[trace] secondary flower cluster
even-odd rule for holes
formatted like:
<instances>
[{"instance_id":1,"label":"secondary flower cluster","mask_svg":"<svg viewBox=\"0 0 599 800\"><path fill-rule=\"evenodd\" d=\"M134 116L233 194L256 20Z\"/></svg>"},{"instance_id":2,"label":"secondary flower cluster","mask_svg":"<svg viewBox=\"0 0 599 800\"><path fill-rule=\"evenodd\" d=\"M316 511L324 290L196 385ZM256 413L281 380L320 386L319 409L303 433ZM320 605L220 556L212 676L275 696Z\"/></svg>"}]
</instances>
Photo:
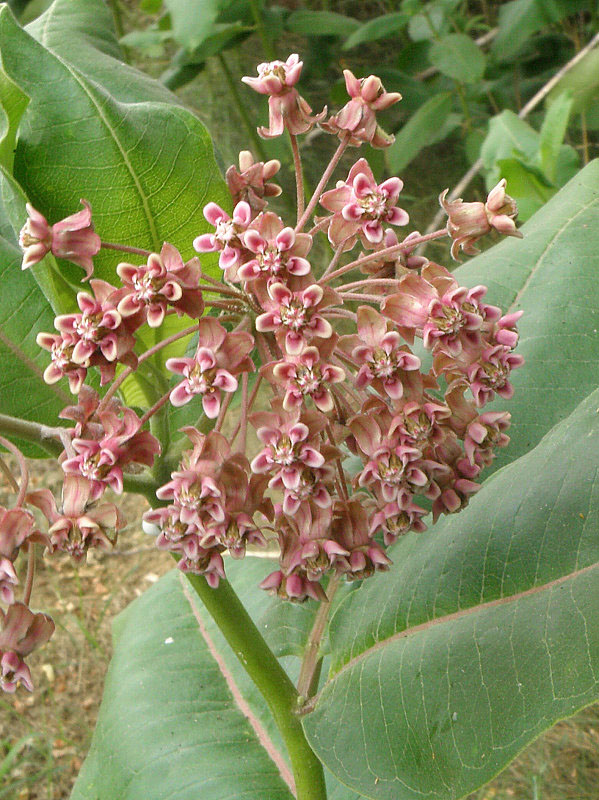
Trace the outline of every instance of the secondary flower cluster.
<instances>
[{"instance_id":1,"label":"secondary flower cluster","mask_svg":"<svg viewBox=\"0 0 599 800\"><path fill-rule=\"evenodd\" d=\"M44 377L50 383L66 376L78 402L61 413L75 425L62 429L65 481L61 509L47 490L30 493L25 500L47 517L48 533L34 532L34 518L24 509L4 512L11 533L0 536L0 591L16 610L4 625L9 631L18 612L21 628L34 623L14 603L14 553L29 541L43 541L50 553L61 549L81 561L90 546L110 547L124 522L113 504L100 502L107 486L121 493L126 473L153 466L161 445L143 426L155 415L189 404L202 423L182 429L192 444L165 484L156 486L157 507L145 513L144 528L155 534L158 547L175 553L180 570L204 576L212 588L225 578L226 555L241 559L248 547L278 542L279 565L262 583L263 588L295 601L325 599L325 575L361 580L392 564L386 549L407 532L426 530L425 518L458 512L477 490L480 471L492 462L497 448L508 445L509 412L482 410L492 399L512 397L511 370L523 364L516 353L518 312L505 314L485 301L486 287L463 288L448 270L413 251L426 239L414 231L400 241L397 230L409 223L408 214L398 205L403 183L397 176L378 182L365 158L358 159L333 189L326 184L344 148L368 142L381 148L393 141L377 123L377 114L402 98L386 91L375 75L359 80L346 70L349 104L325 122L326 110L315 116L296 88L302 65L296 56L259 66L259 77L243 79L254 89L269 96L270 121L262 136L305 133L317 124L341 141L314 197L298 209L298 224L289 224L266 206L281 191L272 181L280 164L255 162L246 150L227 172L232 212L210 201L203 210L212 232L198 234L192 245L198 253L217 253L223 281L202 273L198 257L186 262L172 245L166 243L158 255L123 246L125 251L143 254L142 264L121 263L115 268L121 285L91 279L91 291L78 294L79 312L56 317L56 333L37 337L52 359ZM449 215L448 227L426 237L451 236L454 256L460 248L469 254L478 238L492 230L515 236L515 205L501 181L483 204L441 200ZM175 380L142 418L115 398L124 378L164 347L193 331L198 336L193 350L165 361ZM26 267L51 250L62 258L60 222L51 229L32 208L22 236ZM143 325L159 329L167 315L175 313L197 320L196 324L142 352L138 331ZM71 259L81 264L96 240L87 203L73 228L84 243ZM313 256L316 235L326 235L335 252L324 269ZM99 368L102 385L116 380L103 398L85 384L91 367ZM172 448L163 454L156 475L177 464ZM430 355L430 369L412 349L416 338ZM326 214L313 217L318 203ZM348 255L360 243L362 254ZM361 276L346 283L350 271ZM304 192L298 172L298 197Z\"/></svg>"}]
</instances>

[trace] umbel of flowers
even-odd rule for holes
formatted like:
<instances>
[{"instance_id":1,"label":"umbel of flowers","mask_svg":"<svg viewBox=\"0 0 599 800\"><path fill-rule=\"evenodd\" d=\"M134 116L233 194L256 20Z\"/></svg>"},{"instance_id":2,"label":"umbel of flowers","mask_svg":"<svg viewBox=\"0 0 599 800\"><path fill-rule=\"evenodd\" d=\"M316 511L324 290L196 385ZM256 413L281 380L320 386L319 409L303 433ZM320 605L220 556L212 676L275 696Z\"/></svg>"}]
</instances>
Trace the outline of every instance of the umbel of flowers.
<instances>
[{"instance_id":1,"label":"umbel of flowers","mask_svg":"<svg viewBox=\"0 0 599 800\"><path fill-rule=\"evenodd\" d=\"M336 114L314 113L297 88L303 63L294 56L258 66L258 78L243 78L251 88L269 97L269 126L258 131L265 138L288 132L296 158L297 218L283 219L267 207L280 190L273 180L281 164L256 162L247 150L227 172L231 212L209 201L203 212L213 230L189 243L199 253L218 253L222 281L204 274L198 256L186 261L170 242L154 254L129 245L105 244L93 228L91 206L52 225L31 206L21 236L24 269L38 262L49 252L83 266L88 280L101 246L123 251L135 263L118 263L116 285L95 278L77 297L78 311L55 318L55 332L41 333L37 342L51 354L44 378L50 384L65 378L76 399L60 415L73 426L58 428L64 484L60 503L46 490L27 493L27 466L15 446L2 440L20 459L21 481L14 508L0 508L0 598L8 609L0 613L0 681L5 692L32 685L24 657L53 633L51 618L29 610L36 542L50 554L61 550L81 562L90 547L111 547L125 521L114 505L103 498L106 488L121 493L128 476L170 456L146 426L170 407L194 405L201 424L183 429L190 445L166 484L156 487L154 508L145 514L144 528L155 535L157 547L175 553L180 570L204 576L211 588L226 578L227 557L242 559L248 548L277 543L280 562L261 586L293 601L330 599L339 580L362 580L392 565L386 548L409 531L421 532L441 515L459 512L478 489L481 471L508 442L509 413L483 410L492 399L512 397L511 371L523 363L516 353L518 313L506 313L485 301L485 286L461 287L448 269L413 251L421 244L446 235L452 239L452 255L475 252L475 241L492 231L516 236L516 207L502 180L483 203L440 200L448 215L447 226L424 237L415 231L402 235L410 219L399 203L404 182L394 175L378 183L365 158L358 158L334 187L328 185L343 154L366 143L383 148L394 140L380 126L378 114L402 98L386 91L376 75L360 79L344 71L350 101ZM198 337L194 350L165 362L174 379L166 393L141 416L118 399L123 380L163 347L192 333ZM298 137L317 125L339 141L311 199L305 199ZM137 332L146 325L159 331L167 315L185 316L191 325L144 351ZM314 237L327 236L334 252L327 264L312 258ZM29 557L22 602L15 598L20 585L15 562L21 551ZM429 369L411 348L417 338L431 355ZM100 393L86 383L93 367L100 371Z\"/></svg>"}]
</instances>

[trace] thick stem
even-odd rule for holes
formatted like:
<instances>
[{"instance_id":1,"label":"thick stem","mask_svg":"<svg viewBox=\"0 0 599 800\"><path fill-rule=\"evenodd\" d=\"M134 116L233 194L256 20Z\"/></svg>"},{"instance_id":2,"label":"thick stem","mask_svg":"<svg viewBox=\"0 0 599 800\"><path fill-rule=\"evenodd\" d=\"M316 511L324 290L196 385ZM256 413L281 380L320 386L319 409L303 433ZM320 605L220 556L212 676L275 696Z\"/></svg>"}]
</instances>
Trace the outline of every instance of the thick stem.
<instances>
[{"instance_id":1,"label":"thick stem","mask_svg":"<svg viewBox=\"0 0 599 800\"><path fill-rule=\"evenodd\" d=\"M219 628L240 662L263 696L273 716L288 751L295 779L297 800L326 800L326 788L322 766L308 744L298 717L295 712L298 708L298 694L289 678L270 649L228 581L221 581L217 589L211 589L203 577L187 573L188 580Z\"/></svg>"},{"instance_id":2,"label":"thick stem","mask_svg":"<svg viewBox=\"0 0 599 800\"><path fill-rule=\"evenodd\" d=\"M249 0L250 9L258 32L261 39L266 57L270 61L275 61L275 53L272 42L269 36L262 17L260 6L257 0Z\"/></svg>"},{"instance_id":3,"label":"thick stem","mask_svg":"<svg viewBox=\"0 0 599 800\"><path fill-rule=\"evenodd\" d=\"M321 178L309 202L296 227L296 232L301 231L317 204L321 194L343 153L347 146L350 136L348 132L340 142L333 156Z\"/></svg>"}]
</instances>

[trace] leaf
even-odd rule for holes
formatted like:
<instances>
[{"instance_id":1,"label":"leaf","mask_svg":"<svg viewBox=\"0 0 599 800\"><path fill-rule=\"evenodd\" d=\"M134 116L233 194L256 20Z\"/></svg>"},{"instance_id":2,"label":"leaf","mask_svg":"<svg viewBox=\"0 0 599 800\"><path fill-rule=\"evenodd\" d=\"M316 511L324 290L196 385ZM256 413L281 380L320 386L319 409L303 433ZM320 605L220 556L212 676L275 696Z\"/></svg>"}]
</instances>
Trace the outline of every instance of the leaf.
<instances>
[{"instance_id":1,"label":"leaf","mask_svg":"<svg viewBox=\"0 0 599 800\"><path fill-rule=\"evenodd\" d=\"M489 130L481 149L481 157L485 169L487 173L486 178L487 188L492 188L498 181L500 177L497 161L517 155L522 157L524 161L531 162L533 161L539 149L539 135L532 127L522 120L513 111L505 110L489 120Z\"/></svg>"},{"instance_id":2,"label":"leaf","mask_svg":"<svg viewBox=\"0 0 599 800\"><path fill-rule=\"evenodd\" d=\"M595 392L528 454L492 477L461 515L446 518L429 533L409 536L392 551L396 566L385 575L366 583L341 604L330 625L334 666L312 712L304 718L304 726L314 751L341 780L368 797L392 800L415 800L424 796L450 800L462 797L490 779L542 731L599 698L599 517L597 478L599 463L599 391Z\"/></svg>"},{"instance_id":3,"label":"leaf","mask_svg":"<svg viewBox=\"0 0 599 800\"><path fill-rule=\"evenodd\" d=\"M599 88L599 49L593 49L588 53L563 76L547 97L547 102L551 107L566 91L573 99L572 113L578 113L583 110L590 109L595 105L597 92Z\"/></svg>"},{"instance_id":4,"label":"leaf","mask_svg":"<svg viewBox=\"0 0 599 800\"><path fill-rule=\"evenodd\" d=\"M300 9L292 13L287 19L286 26L289 31L308 36L329 36L344 37L350 35L360 27L359 21L351 17L328 11L313 11L305 9Z\"/></svg>"},{"instance_id":5,"label":"leaf","mask_svg":"<svg viewBox=\"0 0 599 800\"><path fill-rule=\"evenodd\" d=\"M410 118L397 134L395 142L386 150L390 172L397 173L404 169L418 154L425 147L434 142L435 138L450 114L452 107L452 98L451 93L445 92L436 95L422 105Z\"/></svg>"},{"instance_id":6,"label":"leaf","mask_svg":"<svg viewBox=\"0 0 599 800\"><path fill-rule=\"evenodd\" d=\"M169 796L220 800L224 797L264 800L292 798L280 774L280 769L289 774L286 751L263 699L182 574L174 569L118 616L113 627L114 652L105 683L103 699L90 751L75 785L71 800L138 800L161 800ZM271 560L247 556L243 561L227 560L227 574L244 605L255 620L269 600L257 584L275 566ZM358 796L327 775L330 800L358 800ZM291 673L296 680L299 662L293 659ZM230 692L233 684L238 693Z\"/></svg>"},{"instance_id":7,"label":"leaf","mask_svg":"<svg viewBox=\"0 0 599 800\"><path fill-rule=\"evenodd\" d=\"M481 80L485 70L486 62L484 54L471 38L463 34L449 34L433 42L429 52L429 57L432 65L436 67L441 73L462 83L475 83Z\"/></svg>"},{"instance_id":8,"label":"leaf","mask_svg":"<svg viewBox=\"0 0 599 800\"><path fill-rule=\"evenodd\" d=\"M517 351L527 360L525 366L513 372L514 396L510 401L502 400L489 405L488 410L508 410L512 413L511 442L498 456L494 468L516 459L538 443L553 426L568 415L596 386L599 361L599 301L596 290L597 260L599 243L599 161L594 160L544 206L522 229L524 240L507 239L459 268L455 274L460 284L470 286L484 284L489 287L488 301L501 307L505 313L522 309L524 314L518 325L521 336Z\"/></svg>"},{"instance_id":9,"label":"leaf","mask_svg":"<svg viewBox=\"0 0 599 800\"><path fill-rule=\"evenodd\" d=\"M172 796L220 800L224 797L242 797L248 800L289 800L292 796L281 774L281 769L289 780L289 769L279 749L240 692L235 676L227 671L222 652L223 642L214 639L204 610L190 588L185 594L179 580L187 581L178 570L173 570L118 616L114 628L114 655L106 678L102 705L90 752L71 795L71 800L106 798L157 800Z\"/></svg>"},{"instance_id":10,"label":"leaf","mask_svg":"<svg viewBox=\"0 0 599 800\"><path fill-rule=\"evenodd\" d=\"M555 181L557 162L569 121L573 103L570 93L564 92L550 105L546 113L540 132L540 143L539 147L540 163L542 169L551 182Z\"/></svg>"},{"instance_id":11,"label":"leaf","mask_svg":"<svg viewBox=\"0 0 599 800\"><path fill-rule=\"evenodd\" d=\"M177 42L190 51L194 50L212 31L213 26L223 5L223 0L194 0L190 2L186 0L164 0L164 4L171 16L173 35Z\"/></svg>"},{"instance_id":12,"label":"leaf","mask_svg":"<svg viewBox=\"0 0 599 800\"><path fill-rule=\"evenodd\" d=\"M209 199L226 207L230 201L217 168L209 136L197 118L181 106L177 98L158 83L122 63L109 11L100 0L58 0L30 29L40 43L17 26L6 7L0 13L0 33L3 43L2 55L5 72L32 98L22 122L15 162L15 173L32 203L53 223L78 209L82 195L92 203L95 228L104 240L134 244L157 252L165 240L177 245L185 259L194 254L190 243L197 234L209 229L201 210ZM96 276L115 283L117 264L128 257L114 251L102 250L94 260ZM61 271L68 280L78 285L83 271L79 268L61 261ZM201 260L206 271L219 272L212 257ZM188 319L178 319L173 323L179 330L190 325ZM161 333L149 332L153 344Z\"/></svg>"},{"instance_id":13,"label":"leaf","mask_svg":"<svg viewBox=\"0 0 599 800\"><path fill-rule=\"evenodd\" d=\"M1 67L1 53L0 55L0 165L10 173L12 173L18 126L29 101L28 96L9 78Z\"/></svg>"},{"instance_id":14,"label":"leaf","mask_svg":"<svg viewBox=\"0 0 599 800\"><path fill-rule=\"evenodd\" d=\"M516 158L500 159L497 163L501 177L506 179L510 195L517 201L518 209L518 217L521 222L527 221L535 213L554 195L556 190L540 169L533 167Z\"/></svg>"},{"instance_id":15,"label":"leaf","mask_svg":"<svg viewBox=\"0 0 599 800\"><path fill-rule=\"evenodd\" d=\"M580 9L573 7L579 4L570 0L513 0L502 5L499 10L499 32L491 47L492 53L501 60L505 61L510 59L517 53L533 34L571 14L575 13Z\"/></svg>"},{"instance_id":16,"label":"leaf","mask_svg":"<svg viewBox=\"0 0 599 800\"><path fill-rule=\"evenodd\" d=\"M344 43L342 49L346 51L364 43L389 38L394 36L406 27L409 18L404 12L396 12L383 15L362 24L352 33L348 37Z\"/></svg>"}]
</instances>

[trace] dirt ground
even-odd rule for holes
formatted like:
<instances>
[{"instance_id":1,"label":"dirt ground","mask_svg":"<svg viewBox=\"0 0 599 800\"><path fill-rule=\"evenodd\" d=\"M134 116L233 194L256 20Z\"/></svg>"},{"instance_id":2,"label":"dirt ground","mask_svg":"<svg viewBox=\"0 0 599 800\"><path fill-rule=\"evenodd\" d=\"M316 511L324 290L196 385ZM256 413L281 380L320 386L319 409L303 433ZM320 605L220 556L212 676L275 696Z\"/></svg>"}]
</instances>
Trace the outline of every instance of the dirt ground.
<instances>
[{"instance_id":1,"label":"dirt ground","mask_svg":"<svg viewBox=\"0 0 599 800\"><path fill-rule=\"evenodd\" d=\"M140 521L146 501L134 496L129 496L119 502L129 522L112 553L91 553L87 564L75 568L68 557L60 555L39 560L32 602L34 609L47 611L56 621L56 633L50 642L30 659L36 691L32 696L22 690L0 698L0 800L66 800L87 750L101 699L103 682L111 651L110 627L113 616L172 566L171 557L154 549L150 538L141 531ZM496 780L472 796L473 800L597 800L599 792L599 707L595 706L560 724L530 747ZM31 488L47 487L58 493L60 485L60 475L55 465L48 462L31 462ZM12 502L8 485L0 485L0 504L6 505Z\"/></svg>"}]
</instances>

